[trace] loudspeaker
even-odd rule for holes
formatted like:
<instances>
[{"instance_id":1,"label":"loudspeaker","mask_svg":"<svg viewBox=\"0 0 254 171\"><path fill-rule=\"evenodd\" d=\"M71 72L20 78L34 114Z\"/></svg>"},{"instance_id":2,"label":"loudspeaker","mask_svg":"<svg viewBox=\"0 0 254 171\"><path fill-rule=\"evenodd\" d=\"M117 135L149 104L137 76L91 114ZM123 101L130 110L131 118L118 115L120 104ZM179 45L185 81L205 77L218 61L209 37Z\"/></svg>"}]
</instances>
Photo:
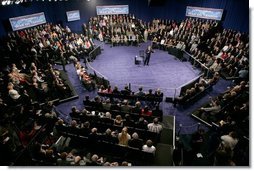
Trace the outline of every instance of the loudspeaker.
<instances>
[{"instance_id":1,"label":"loudspeaker","mask_svg":"<svg viewBox=\"0 0 254 171\"><path fill-rule=\"evenodd\" d=\"M148 5L149 7L158 6L164 6L166 2L166 0L148 0Z\"/></svg>"}]
</instances>

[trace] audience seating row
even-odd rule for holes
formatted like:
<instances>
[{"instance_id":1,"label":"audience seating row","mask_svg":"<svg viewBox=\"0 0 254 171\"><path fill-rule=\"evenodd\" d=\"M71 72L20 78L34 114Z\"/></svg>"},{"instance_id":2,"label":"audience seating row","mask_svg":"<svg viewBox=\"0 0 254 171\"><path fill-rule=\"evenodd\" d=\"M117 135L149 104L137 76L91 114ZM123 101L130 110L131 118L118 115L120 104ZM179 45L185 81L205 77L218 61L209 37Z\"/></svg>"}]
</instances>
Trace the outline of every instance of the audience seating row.
<instances>
[{"instance_id":1,"label":"audience seating row","mask_svg":"<svg viewBox=\"0 0 254 171\"><path fill-rule=\"evenodd\" d=\"M144 115L138 114L140 113L126 112L118 110L113 110L99 109L95 107L97 106L86 106L85 108L89 111L94 111L98 113L99 112L110 112L113 117L115 117L117 115L121 115L123 117L127 114L129 114L132 120L133 119L134 121L138 121L140 117L142 117L149 122L152 122L154 118L158 118L161 123L163 119L163 115L161 110L156 110L156 109L151 112L154 113L150 116Z\"/></svg>"},{"instance_id":2,"label":"audience seating row","mask_svg":"<svg viewBox=\"0 0 254 171\"><path fill-rule=\"evenodd\" d=\"M156 97L143 96L131 95L115 94L106 93L98 92L98 95L103 97L114 98L125 99L129 99L139 101L137 100L142 101L147 101L162 102L163 100L163 96L159 97L154 96Z\"/></svg>"}]
</instances>

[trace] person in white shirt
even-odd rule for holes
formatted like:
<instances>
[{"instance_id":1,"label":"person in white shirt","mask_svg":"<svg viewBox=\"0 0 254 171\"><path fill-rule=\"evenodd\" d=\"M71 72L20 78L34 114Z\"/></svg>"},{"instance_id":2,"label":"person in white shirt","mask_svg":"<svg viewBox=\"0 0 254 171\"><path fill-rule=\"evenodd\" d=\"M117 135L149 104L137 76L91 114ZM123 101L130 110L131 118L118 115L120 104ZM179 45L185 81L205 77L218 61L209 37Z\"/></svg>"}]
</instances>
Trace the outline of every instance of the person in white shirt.
<instances>
[{"instance_id":1,"label":"person in white shirt","mask_svg":"<svg viewBox=\"0 0 254 171\"><path fill-rule=\"evenodd\" d=\"M234 149L238 142L237 136L235 132L233 131L231 132L227 135L225 135L221 136L222 144L223 144L230 147L232 151L233 149L234 151Z\"/></svg>"},{"instance_id":2,"label":"person in white shirt","mask_svg":"<svg viewBox=\"0 0 254 171\"><path fill-rule=\"evenodd\" d=\"M146 144L144 146L143 144L142 151L154 154L155 156L156 149L157 148L153 146L153 142L151 140L147 140Z\"/></svg>"},{"instance_id":3,"label":"person in white shirt","mask_svg":"<svg viewBox=\"0 0 254 171\"><path fill-rule=\"evenodd\" d=\"M10 97L14 100L18 100L20 97L20 95L17 90L14 89L14 85L11 83L9 83L8 86L8 92Z\"/></svg>"},{"instance_id":4,"label":"person in white shirt","mask_svg":"<svg viewBox=\"0 0 254 171\"><path fill-rule=\"evenodd\" d=\"M160 133L162 130L163 129L161 124L158 123L158 118L154 118L153 123L149 123L147 126L149 131L151 132Z\"/></svg>"}]
</instances>

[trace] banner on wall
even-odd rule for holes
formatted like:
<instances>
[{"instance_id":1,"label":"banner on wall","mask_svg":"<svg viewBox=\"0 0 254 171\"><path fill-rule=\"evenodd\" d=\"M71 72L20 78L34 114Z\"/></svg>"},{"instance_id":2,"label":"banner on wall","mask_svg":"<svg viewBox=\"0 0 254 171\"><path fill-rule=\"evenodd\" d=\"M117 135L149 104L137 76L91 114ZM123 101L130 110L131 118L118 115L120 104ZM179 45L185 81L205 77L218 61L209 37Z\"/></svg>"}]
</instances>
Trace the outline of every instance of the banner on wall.
<instances>
[{"instance_id":1,"label":"banner on wall","mask_svg":"<svg viewBox=\"0 0 254 171\"><path fill-rule=\"evenodd\" d=\"M129 14L129 6L127 5L112 5L108 6L96 6L97 15L107 15L122 14Z\"/></svg>"},{"instance_id":2,"label":"banner on wall","mask_svg":"<svg viewBox=\"0 0 254 171\"><path fill-rule=\"evenodd\" d=\"M75 10L71 11L67 11L66 13L67 17L67 20L68 22L73 21L80 20L80 14L79 10Z\"/></svg>"},{"instance_id":3,"label":"banner on wall","mask_svg":"<svg viewBox=\"0 0 254 171\"><path fill-rule=\"evenodd\" d=\"M46 23L46 19L44 13L45 12L40 12L42 13L37 13L29 15L21 16L19 17L9 18L10 23L13 31L19 30L35 26Z\"/></svg>"},{"instance_id":4,"label":"banner on wall","mask_svg":"<svg viewBox=\"0 0 254 171\"><path fill-rule=\"evenodd\" d=\"M186 16L193 17L208 19L217 20L221 20L223 13L223 9L208 8L204 8L198 7L187 6L186 11Z\"/></svg>"}]
</instances>

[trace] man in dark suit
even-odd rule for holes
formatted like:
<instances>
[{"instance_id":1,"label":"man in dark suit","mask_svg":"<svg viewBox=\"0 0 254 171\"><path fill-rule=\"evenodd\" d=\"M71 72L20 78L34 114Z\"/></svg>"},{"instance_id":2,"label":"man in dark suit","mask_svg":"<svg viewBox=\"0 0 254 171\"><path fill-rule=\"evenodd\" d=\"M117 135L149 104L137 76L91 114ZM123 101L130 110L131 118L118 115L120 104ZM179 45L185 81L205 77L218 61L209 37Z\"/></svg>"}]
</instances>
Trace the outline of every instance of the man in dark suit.
<instances>
[{"instance_id":1,"label":"man in dark suit","mask_svg":"<svg viewBox=\"0 0 254 171\"><path fill-rule=\"evenodd\" d=\"M148 46L147 50L145 51L146 57L145 55L144 65L149 65L149 64L151 53L155 53L154 52L151 47L152 46Z\"/></svg>"},{"instance_id":2,"label":"man in dark suit","mask_svg":"<svg viewBox=\"0 0 254 171\"><path fill-rule=\"evenodd\" d=\"M138 134L135 132L132 134L132 139L129 140L128 143L129 146L135 148L142 149L143 144L143 140L139 138Z\"/></svg>"}]
</instances>

